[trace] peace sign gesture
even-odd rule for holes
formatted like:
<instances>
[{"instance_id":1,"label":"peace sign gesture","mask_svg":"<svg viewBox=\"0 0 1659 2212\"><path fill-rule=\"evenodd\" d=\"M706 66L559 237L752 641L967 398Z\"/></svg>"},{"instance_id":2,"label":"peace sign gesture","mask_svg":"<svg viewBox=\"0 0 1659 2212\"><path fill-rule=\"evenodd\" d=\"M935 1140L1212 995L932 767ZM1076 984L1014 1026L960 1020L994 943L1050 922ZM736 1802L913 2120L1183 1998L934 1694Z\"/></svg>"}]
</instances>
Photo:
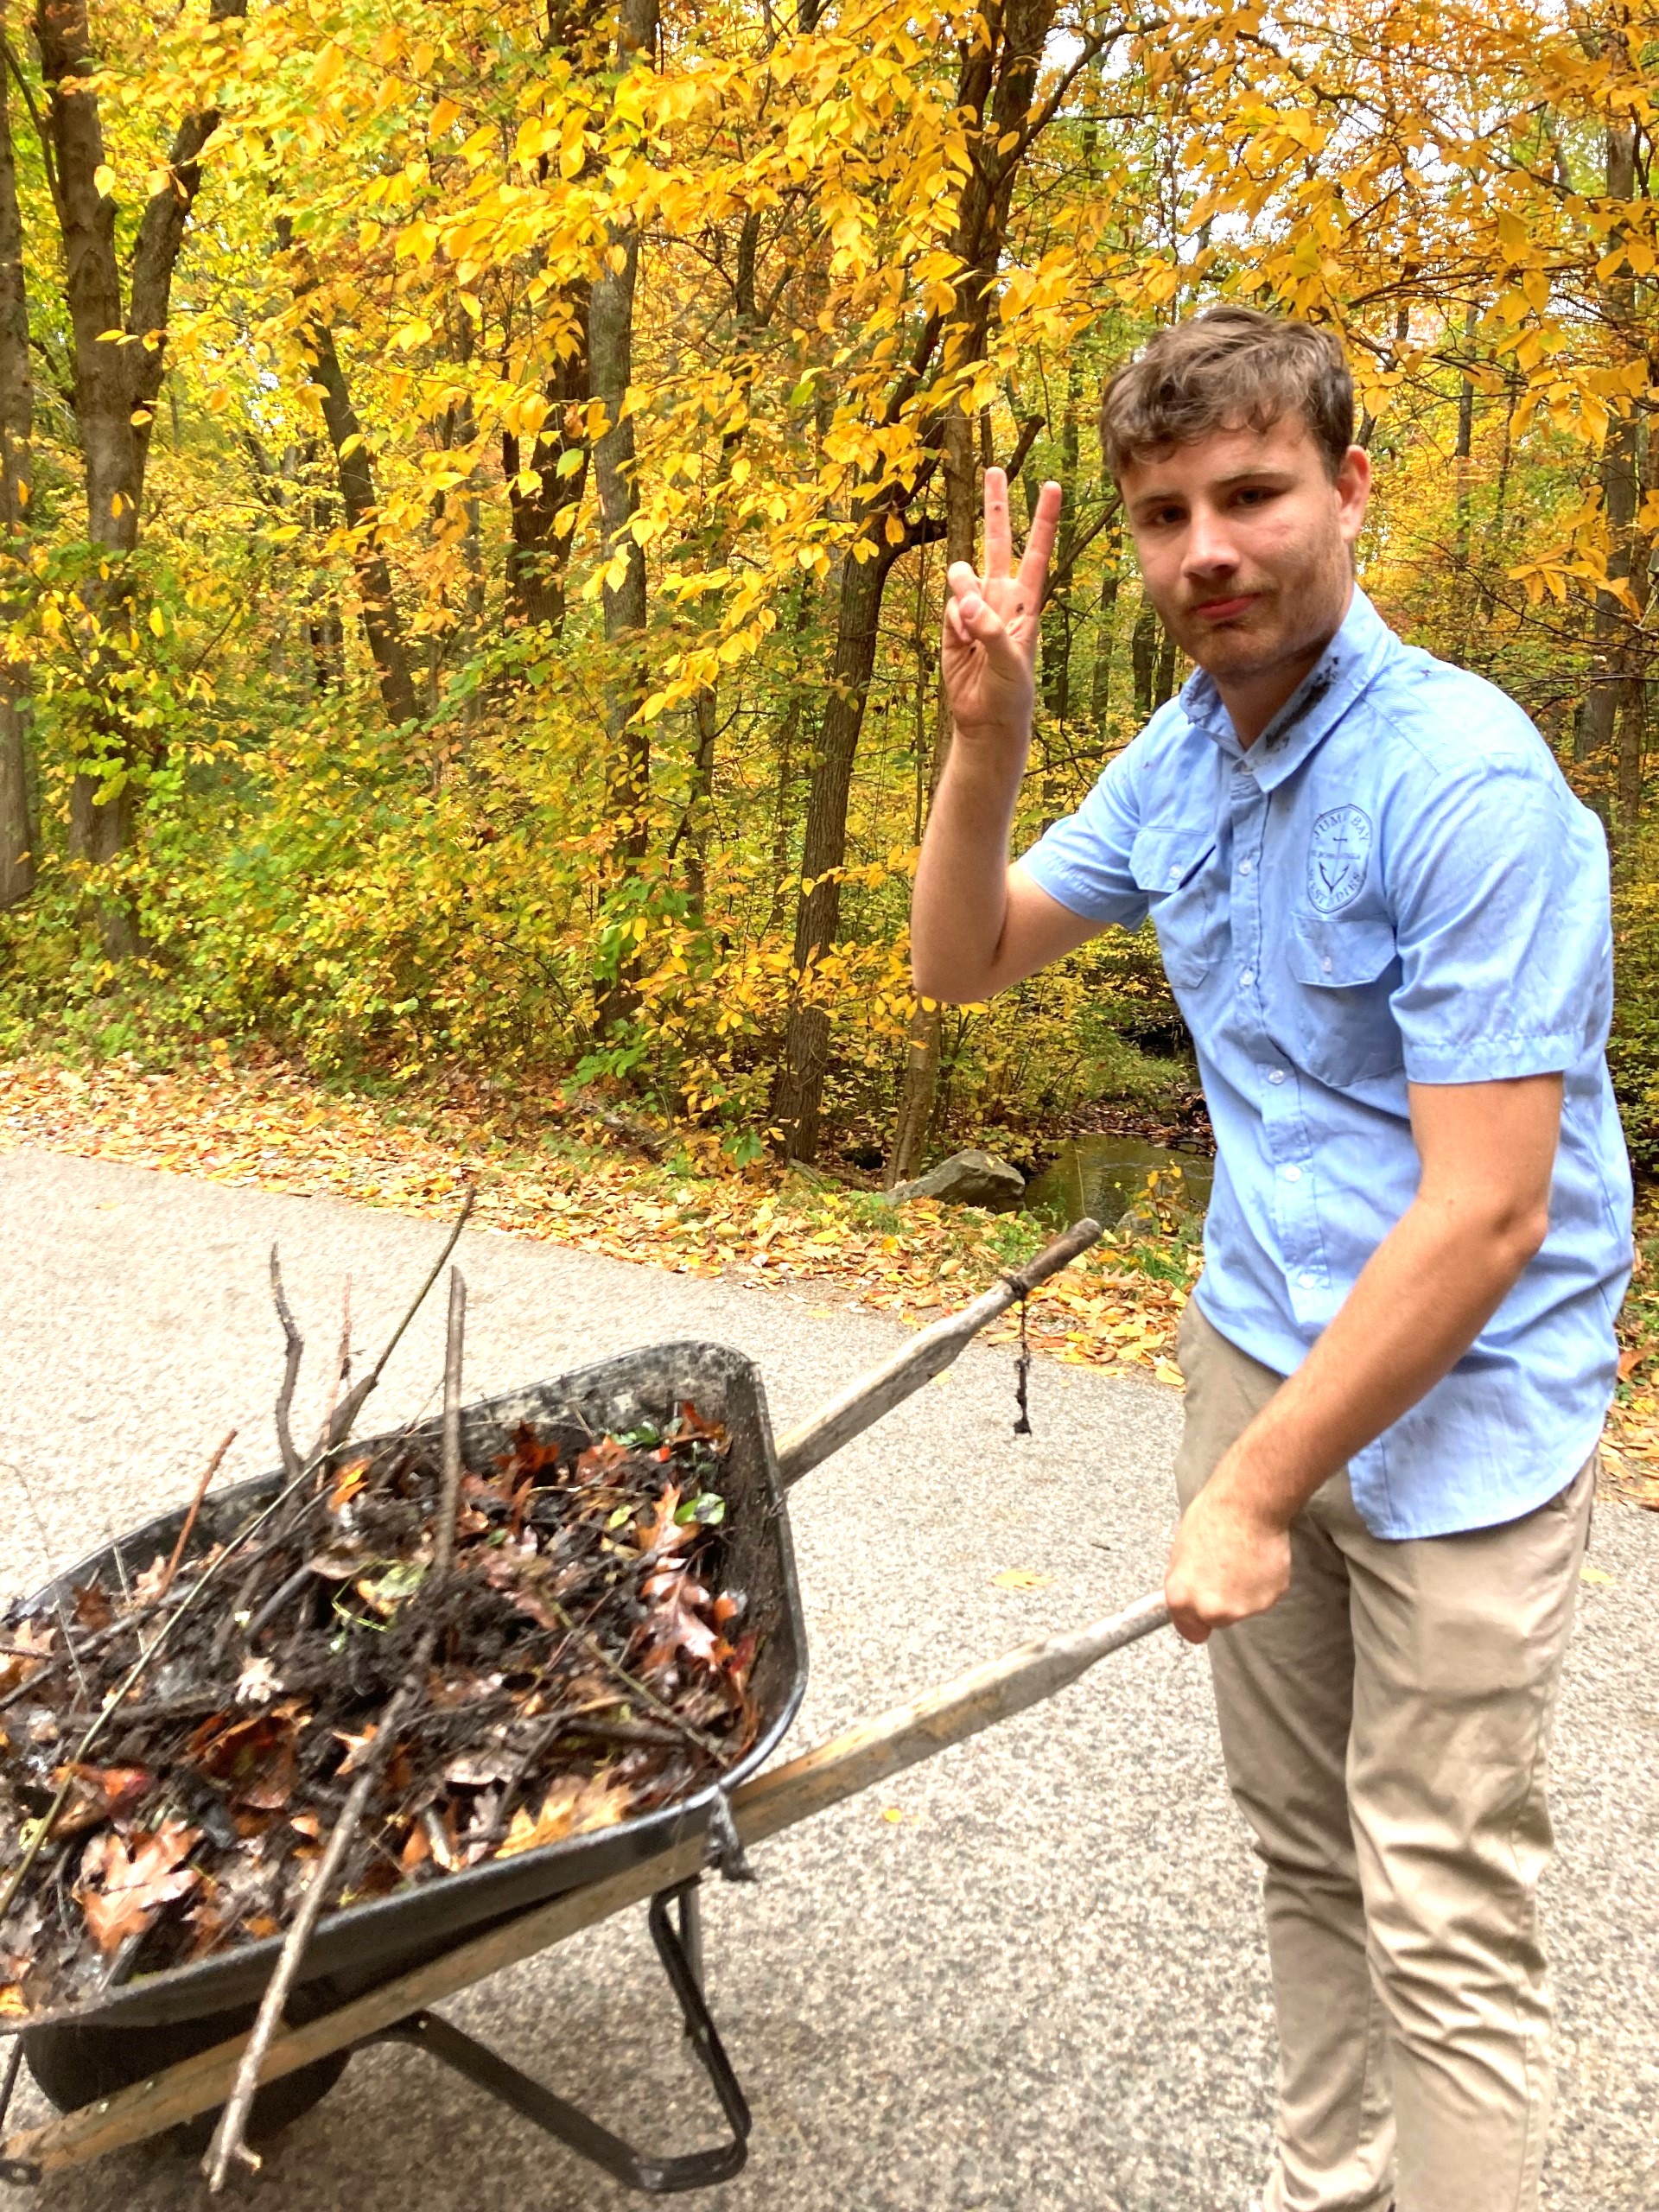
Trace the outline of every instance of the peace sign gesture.
<instances>
[{"instance_id":1,"label":"peace sign gesture","mask_svg":"<svg viewBox=\"0 0 1659 2212\"><path fill-rule=\"evenodd\" d=\"M1034 667L1044 588L1061 506L1061 487L1052 481L1042 486L1026 551L1017 571L1010 574L1012 554L1007 475L994 467L986 470L983 488L985 575L980 578L965 561L950 565L942 643L942 675L958 742L1024 748L1029 741L1034 700Z\"/></svg>"}]
</instances>

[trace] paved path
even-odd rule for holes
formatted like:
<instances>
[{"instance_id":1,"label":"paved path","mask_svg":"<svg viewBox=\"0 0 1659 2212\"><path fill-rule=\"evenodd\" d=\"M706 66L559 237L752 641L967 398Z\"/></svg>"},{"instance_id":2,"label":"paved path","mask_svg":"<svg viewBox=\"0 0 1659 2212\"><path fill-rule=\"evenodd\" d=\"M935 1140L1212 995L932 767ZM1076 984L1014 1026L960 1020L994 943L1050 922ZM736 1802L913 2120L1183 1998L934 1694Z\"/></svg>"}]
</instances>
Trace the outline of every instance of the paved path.
<instances>
[{"instance_id":1,"label":"paved path","mask_svg":"<svg viewBox=\"0 0 1659 2212\"><path fill-rule=\"evenodd\" d=\"M712 1997L758 2113L749 2168L709 2201L730 2212L1244 2212L1266 2155L1270 2033L1253 1876L1222 1782L1204 1662L1166 1635L1118 1657L1054 1701L763 1848L757 1888L715 1890L709 1911ZM336 1332L342 1275L353 1274L359 1344L374 1345L436 1247L431 1224L38 1154L0 1159L0 1583L31 1585L95 1541L179 1498L230 1421L242 1428L228 1473L265 1466L278 1344L264 1286L266 1249L279 1236L292 1300L320 1355ZM798 1746L1023 1639L1113 1609L1156 1581L1167 1536L1178 1401L1153 1383L1039 1367L1033 1440L1012 1441L1009 1353L982 1349L807 1482L792 1508L815 1670ZM1567 1689L1557 1755L1561 1857L1550 1896L1563 2018L1563 2077L1548 2203L1552 2212L1649 2212L1659 2201L1659 1517L1604 1505ZM469 1393L504 1388L652 1338L702 1334L738 1344L764 1363L775 1416L786 1423L883 1352L899 1332L881 1320L484 1233L467 1236ZM273 2151L251 2201L274 2212L609 2212L632 2200L416 2053L374 2050ZM475 1989L455 2017L654 2148L708 2140L711 2113L677 2041L637 1913ZM47 2184L35 2199L48 2212L181 2212L208 2202L194 2166L149 2150ZM416 1410L441 1369L441 1300L435 1298L387 1376L376 1424ZM1009 1567L1052 1578L1029 1593L993 1586Z\"/></svg>"}]
</instances>

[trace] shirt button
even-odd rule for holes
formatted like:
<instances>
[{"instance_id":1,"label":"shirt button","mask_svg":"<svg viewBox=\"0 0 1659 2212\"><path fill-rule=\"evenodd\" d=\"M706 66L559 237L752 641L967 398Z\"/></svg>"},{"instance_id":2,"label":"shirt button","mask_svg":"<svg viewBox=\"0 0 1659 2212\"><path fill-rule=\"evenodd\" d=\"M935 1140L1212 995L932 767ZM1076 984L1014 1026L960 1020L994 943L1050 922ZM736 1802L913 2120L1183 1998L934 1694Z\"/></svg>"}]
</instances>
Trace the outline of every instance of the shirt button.
<instances>
[{"instance_id":1,"label":"shirt button","mask_svg":"<svg viewBox=\"0 0 1659 2212\"><path fill-rule=\"evenodd\" d=\"M1268 1071L1268 1081L1274 1085L1282 1084L1285 1079L1285 1072L1282 1069L1274 1068Z\"/></svg>"},{"instance_id":2,"label":"shirt button","mask_svg":"<svg viewBox=\"0 0 1659 2212\"><path fill-rule=\"evenodd\" d=\"M1323 972L1327 973L1332 972L1333 965L1332 957L1326 955L1321 959L1321 968Z\"/></svg>"},{"instance_id":3,"label":"shirt button","mask_svg":"<svg viewBox=\"0 0 1659 2212\"><path fill-rule=\"evenodd\" d=\"M1301 1180L1302 1172L1301 1166L1291 1162L1281 1168L1281 1173L1283 1179L1291 1184Z\"/></svg>"},{"instance_id":4,"label":"shirt button","mask_svg":"<svg viewBox=\"0 0 1659 2212\"><path fill-rule=\"evenodd\" d=\"M1240 979L1241 984L1247 987L1252 984L1255 979L1254 970L1247 969L1242 971Z\"/></svg>"},{"instance_id":5,"label":"shirt button","mask_svg":"<svg viewBox=\"0 0 1659 2212\"><path fill-rule=\"evenodd\" d=\"M1298 1276L1299 1285L1304 1288L1311 1288L1317 1286L1318 1278L1313 1272L1304 1270Z\"/></svg>"},{"instance_id":6,"label":"shirt button","mask_svg":"<svg viewBox=\"0 0 1659 2212\"><path fill-rule=\"evenodd\" d=\"M1243 859L1239 864L1239 874L1247 876L1252 873L1253 862L1249 859Z\"/></svg>"},{"instance_id":7,"label":"shirt button","mask_svg":"<svg viewBox=\"0 0 1659 2212\"><path fill-rule=\"evenodd\" d=\"M1170 866L1167 872L1168 879L1173 880L1179 877L1179 864Z\"/></svg>"}]
</instances>

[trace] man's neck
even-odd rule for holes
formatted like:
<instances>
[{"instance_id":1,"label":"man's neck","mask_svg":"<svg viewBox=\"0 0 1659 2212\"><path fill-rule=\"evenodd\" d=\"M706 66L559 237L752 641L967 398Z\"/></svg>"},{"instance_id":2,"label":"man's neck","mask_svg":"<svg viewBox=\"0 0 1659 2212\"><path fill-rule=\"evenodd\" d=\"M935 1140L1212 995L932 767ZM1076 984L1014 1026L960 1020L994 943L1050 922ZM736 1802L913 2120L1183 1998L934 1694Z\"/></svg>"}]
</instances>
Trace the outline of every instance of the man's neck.
<instances>
[{"instance_id":1,"label":"man's neck","mask_svg":"<svg viewBox=\"0 0 1659 2212\"><path fill-rule=\"evenodd\" d=\"M1304 682L1339 631L1351 606L1355 587L1351 583L1338 617L1316 641L1291 658L1251 676L1230 680L1215 677L1216 689L1242 747L1248 751Z\"/></svg>"}]
</instances>

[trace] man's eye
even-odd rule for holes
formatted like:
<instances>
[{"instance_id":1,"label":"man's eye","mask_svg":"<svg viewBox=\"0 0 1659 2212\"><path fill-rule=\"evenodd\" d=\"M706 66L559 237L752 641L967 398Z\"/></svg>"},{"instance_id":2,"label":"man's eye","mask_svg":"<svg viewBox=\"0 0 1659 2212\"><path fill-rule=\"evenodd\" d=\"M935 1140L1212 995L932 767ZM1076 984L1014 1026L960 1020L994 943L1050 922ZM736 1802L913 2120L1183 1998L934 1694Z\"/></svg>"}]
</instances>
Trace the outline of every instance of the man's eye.
<instances>
[{"instance_id":1,"label":"man's eye","mask_svg":"<svg viewBox=\"0 0 1659 2212\"><path fill-rule=\"evenodd\" d=\"M1236 495L1238 502L1248 506L1265 503L1275 495L1269 487L1244 487Z\"/></svg>"}]
</instances>

